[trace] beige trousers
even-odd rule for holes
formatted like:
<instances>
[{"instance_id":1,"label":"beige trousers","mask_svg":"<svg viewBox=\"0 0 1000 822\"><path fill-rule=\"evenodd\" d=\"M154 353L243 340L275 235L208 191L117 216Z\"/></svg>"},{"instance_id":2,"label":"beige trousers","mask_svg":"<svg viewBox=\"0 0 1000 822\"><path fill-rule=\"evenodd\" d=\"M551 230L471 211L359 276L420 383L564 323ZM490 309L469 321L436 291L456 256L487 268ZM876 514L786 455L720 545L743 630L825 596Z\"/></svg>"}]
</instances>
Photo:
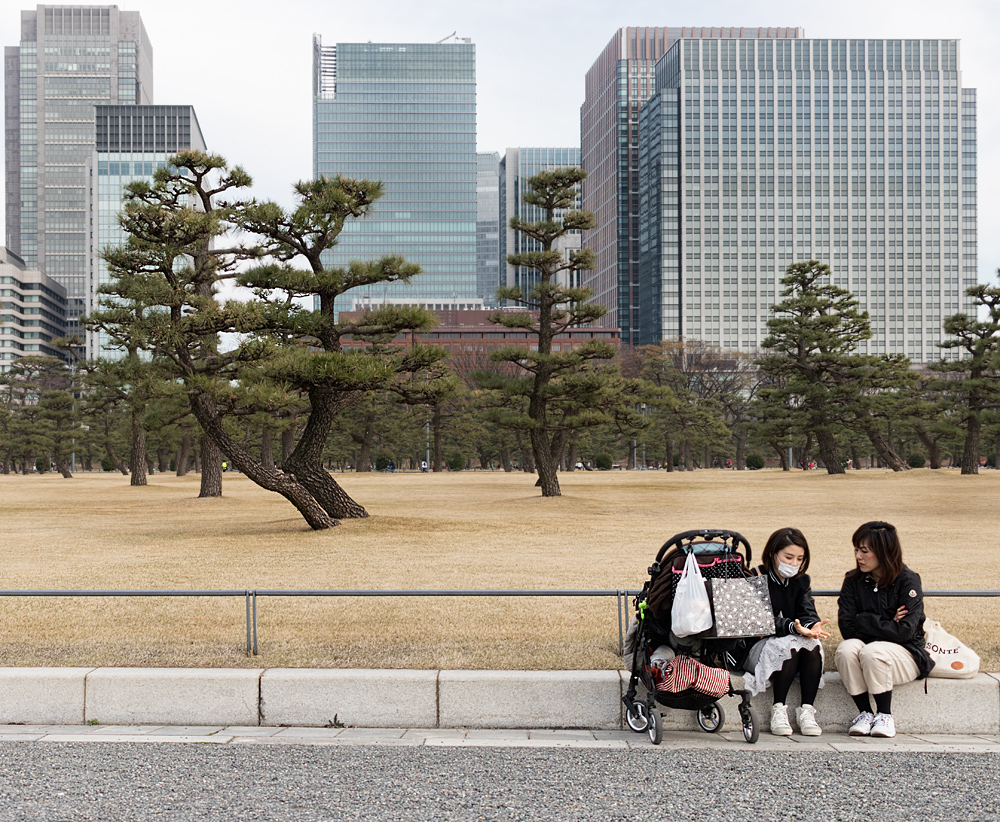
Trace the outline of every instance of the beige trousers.
<instances>
[{"instance_id":1,"label":"beige trousers","mask_svg":"<svg viewBox=\"0 0 1000 822\"><path fill-rule=\"evenodd\" d=\"M866 644L857 638L842 641L836 650L835 662L849 695L854 696L864 693L878 694L891 691L894 685L899 685L915 680L919 675L919 669L912 655L902 646L893 642L877 641Z\"/></svg>"}]
</instances>

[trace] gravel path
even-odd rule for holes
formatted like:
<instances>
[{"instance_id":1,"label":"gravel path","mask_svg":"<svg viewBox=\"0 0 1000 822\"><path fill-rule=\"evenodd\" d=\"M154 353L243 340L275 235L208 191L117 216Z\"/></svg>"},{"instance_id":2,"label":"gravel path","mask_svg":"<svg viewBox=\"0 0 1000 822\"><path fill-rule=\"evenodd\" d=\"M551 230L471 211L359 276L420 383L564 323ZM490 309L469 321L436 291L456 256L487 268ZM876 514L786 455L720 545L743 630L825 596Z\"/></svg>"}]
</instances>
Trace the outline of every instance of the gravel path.
<instances>
[{"instance_id":1,"label":"gravel path","mask_svg":"<svg viewBox=\"0 0 1000 822\"><path fill-rule=\"evenodd\" d=\"M593 820L700 820L746 822L777 820L932 822L936 820L1000 821L1000 758L994 754L913 753L788 753L749 751L460 749L343 747L0 743L0 820L117 820L303 820Z\"/></svg>"}]
</instances>

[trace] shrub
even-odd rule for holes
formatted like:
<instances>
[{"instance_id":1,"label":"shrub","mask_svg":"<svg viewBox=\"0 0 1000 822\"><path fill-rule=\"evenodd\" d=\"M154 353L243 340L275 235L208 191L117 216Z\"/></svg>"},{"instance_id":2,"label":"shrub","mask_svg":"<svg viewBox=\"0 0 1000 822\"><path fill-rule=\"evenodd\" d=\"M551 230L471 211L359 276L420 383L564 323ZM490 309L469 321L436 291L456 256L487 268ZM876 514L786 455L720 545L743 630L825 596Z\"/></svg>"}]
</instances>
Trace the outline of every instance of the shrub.
<instances>
[{"instance_id":1,"label":"shrub","mask_svg":"<svg viewBox=\"0 0 1000 822\"><path fill-rule=\"evenodd\" d=\"M907 459L908 465L912 468L920 468L924 467L926 459L923 455L914 453L909 455Z\"/></svg>"},{"instance_id":2,"label":"shrub","mask_svg":"<svg viewBox=\"0 0 1000 822\"><path fill-rule=\"evenodd\" d=\"M750 470L759 470L765 468L765 460L763 456L759 454L754 453L747 455L745 461L746 467Z\"/></svg>"},{"instance_id":3,"label":"shrub","mask_svg":"<svg viewBox=\"0 0 1000 822\"><path fill-rule=\"evenodd\" d=\"M108 472L115 470L114 464L107 458L101 458L101 466L103 471Z\"/></svg>"},{"instance_id":4,"label":"shrub","mask_svg":"<svg viewBox=\"0 0 1000 822\"><path fill-rule=\"evenodd\" d=\"M613 464L613 460L611 456L607 454L598 454L595 459L595 465L598 470L611 470Z\"/></svg>"},{"instance_id":5,"label":"shrub","mask_svg":"<svg viewBox=\"0 0 1000 822\"><path fill-rule=\"evenodd\" d=\"M462 454L457 453L450 456L447 460L447 465L450 471L460 471L465 468L466 460Z\"/></svg>"},{"instance_id":6,"label":"shrub","mask_svg":"<svg viewBox=\"0 0 1000 822\"><path fill-rule=\"evenodd\" d=\"M385 471L388 467L390 461L388 457L380 455L376 457L374 466L376 471Z\"/></svg>"}]
</instances>

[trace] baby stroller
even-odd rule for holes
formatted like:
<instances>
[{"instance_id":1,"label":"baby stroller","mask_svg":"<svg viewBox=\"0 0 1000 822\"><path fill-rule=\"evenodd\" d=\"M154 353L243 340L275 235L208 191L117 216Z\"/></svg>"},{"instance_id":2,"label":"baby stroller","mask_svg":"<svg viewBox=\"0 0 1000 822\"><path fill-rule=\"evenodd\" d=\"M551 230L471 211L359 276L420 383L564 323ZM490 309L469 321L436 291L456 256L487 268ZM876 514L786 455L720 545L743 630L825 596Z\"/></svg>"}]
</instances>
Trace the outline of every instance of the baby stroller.
<instances>
[{"instance_id":1,"label":"baby stroller","mask_svg":"<svg viewBox=\"0 0 1000 822\"><path fill-rule=\"evenodd\" d=\"M650 577L635 600L636 618L630 629L633 640L630 685L623 699L628 727L639 734L647 730L653 744L660 744L663 724L656 704L676 709L696 711L699 726L709 734L717 731L724 725L725 717L722 706L717 700L724 695L742 697L738 708L746 741L754 744L760 735L750 703L750 691L733 689L729 668L735 664L733 654L741 640L737 638L715 638L699 635L678 638L671 632L671 606L688 554L693 553L704 578L726 578L750 576L751 546L738 532L725 530L694 530L675 535L662 546L649 570ZM687 658L697 663L684 663L704 674L714 683L712 687L699 689L692 686L674 693L664 689L664 674L652 656L665 645L675 656L675 661ZM637 699L637 686L641 681L646 690L645 700Z\"/></svg>"}]
</instances>

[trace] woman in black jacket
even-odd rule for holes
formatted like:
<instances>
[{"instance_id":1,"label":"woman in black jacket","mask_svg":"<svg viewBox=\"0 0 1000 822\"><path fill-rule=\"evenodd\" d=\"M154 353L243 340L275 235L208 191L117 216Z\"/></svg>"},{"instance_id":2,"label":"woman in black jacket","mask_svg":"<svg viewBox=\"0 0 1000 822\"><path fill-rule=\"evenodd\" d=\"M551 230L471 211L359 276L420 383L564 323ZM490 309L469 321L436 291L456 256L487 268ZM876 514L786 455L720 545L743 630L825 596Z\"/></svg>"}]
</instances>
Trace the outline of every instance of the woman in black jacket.
<instances>
[{"instance_id":1,"label":"woman in black jacket","mask_svg":"<svg viewBox=\"0 0 1000 822\"><path fill-rule=\"evenodd\" d=\"M770 726L771 734L792 735L792 730L785 702L792 683L797 675L800 679L802 703L797 712L797 720L801 734L818 737L822 732L815 718L814 700L821 685L824 664L821 639L830 636L822 628L829 620L820 621L814 606L807 569L809 564L809 549L804 535L796 528L782 528L772 534L766 543L758 573L767 577L771 602L775 618L775 635L761 640L752 646L743 663L746 687L754 694L762 692L770 683L773 688L773 703Z\"/></svg>"},{"instance_id":2,"label":"woman in black jacket","mask_svg":"<svg viewBox=\"0 0 1000 822\"><path fill-rule=\"evenodd\" d=\"M894 525L874 520L860 526L852 537L857 567L846 574L839 600L839 627L844 640L836 650L836 666L848 691L860 712L848 729L851 736L895 737L895 724L891 712L892 687L927 676L934 664L925 650L923 597L920 576L903 564L900 541ZM869 694L874 698L876 708L873 714Z\"/></svg>"}]
</instances>

